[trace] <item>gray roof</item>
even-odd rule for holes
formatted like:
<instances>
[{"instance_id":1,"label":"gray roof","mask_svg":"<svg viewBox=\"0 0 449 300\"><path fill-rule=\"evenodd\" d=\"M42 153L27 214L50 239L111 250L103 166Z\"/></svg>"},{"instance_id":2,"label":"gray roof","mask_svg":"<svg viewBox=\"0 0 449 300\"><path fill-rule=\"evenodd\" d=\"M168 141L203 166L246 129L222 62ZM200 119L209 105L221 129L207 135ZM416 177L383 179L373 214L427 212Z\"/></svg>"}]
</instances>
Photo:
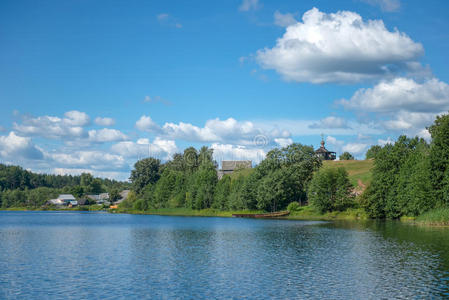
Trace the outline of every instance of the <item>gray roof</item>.
<instances>
[{"instance_id":1,"label":"gray roof","mask_svg":"<svg viewBox=\"0 0 449 300\"><path fill-rule=\"evenodd\" d=\"M252 162L249 160L242 160L240 161L222 161L222 170L230 170L228 171L235 170L241 168L251 168L252 166Z\"/></svg>"},{"instance_id":2,"label":"gray roof","mask_svg":"<svg viewBox=\"0 0 449 300\"><path fill-rule=\"evenodd\" d=\"M75 197L71 194L60 194L58 197L58 199L65 200L75 200Z\"/></svg>"}]
</instances>

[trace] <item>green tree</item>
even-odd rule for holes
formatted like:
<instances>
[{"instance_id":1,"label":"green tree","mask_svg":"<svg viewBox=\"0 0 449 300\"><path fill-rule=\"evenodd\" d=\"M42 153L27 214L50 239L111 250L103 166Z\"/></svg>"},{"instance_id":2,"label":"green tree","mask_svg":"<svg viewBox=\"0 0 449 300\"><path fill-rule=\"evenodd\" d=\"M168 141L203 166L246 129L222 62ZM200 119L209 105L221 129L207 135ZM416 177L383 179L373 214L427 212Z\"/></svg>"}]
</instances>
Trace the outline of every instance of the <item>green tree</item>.
<instances>
[{"instance_id":1,"label":"green tree","mask_svg":"<svg viewBox=\"0 0 449 300\"><path fill-rule=\"evenodd\" d=\"M354 198L351 193L353 188L349 180L347 172L344 168L340 167L341 168L327 168L319 170L314 176L310 184L308 191L308 195L309 203L319 211L322 213L335 210L342 211L354 205Z\"/></svg>"},{"instance_id":2,"label":"green tree","mask_svg":"<svg viewBox=\"0 0 449 300\"><path fill-rule=\"evenodd\" d=\"M85 193L83 186L77 185L78 186L73 186L71 189L71 194L77 198L81 198Z\"/></svg>"},{"instance_id":3,"label":"green tree","mask_svg":"<svg viewBox=\"0 0 449 300\"><path fill-rule=\"evenodd\" d=\"M354 156L348 152L345 152L339 156L339 159L342 160L354 160Z\"/></svg>"},{"instance_id":4,"label":"green tree","mask_svg":"<svg viewBox=\"0 0 449 300\"><path fill-rule=\"evenodd\" d=\"M111 203L113 203L120 199L120 197L121 197L118 189L117 188L113 188L109 190L109 199Z\"/></svg>"},{"instance_id":5,"label":"green tree","mask_svg":"<svg viewBox=\"0 0 449 300\"><path fill-rule=\"evenodd\" d=\"M231 177L227 175L224 175L222 179L217 182L214 199L213 204L213 208L219 209L221 210L225 210L229 209L229 200L228 198L231 191Z\"/></svg>"},{"instance_id":6,"label":"green tree","mask_svg":"<svg viewBox=\"0 0 449 300\"><path fill-rule=\"evenodd\" d=\"M382 147L378 145L374 145L370 147L366 153L366 159L374 159L379 151L383 148Z\"/></svg>"},{"instance_id":7,"label":"green tree","mask_svg":"<svg viewBox=\"0 0 449 300\"><path fill-rule=\"evenodd\" d=\"M449 114L445 114L437 117L432 126L428 128L432 138L430 153L430 170L431 182L434 193L434 198L439 205L445 206L449 206Z\"/></svg>"},{"instance_id":8,"label":"green tree","mask_svg":"<svg viewBox=\"0 0 449 300\"><path fill-rule=\"evenodd\" d=\"M137 193L141 193L145 186L155 184L160 177L160 160L153 158L145 158L147 159L140 160L135 163L134 168L131 173L130 179L132 183L133 190Z\"/></svg>"}]
</instances>

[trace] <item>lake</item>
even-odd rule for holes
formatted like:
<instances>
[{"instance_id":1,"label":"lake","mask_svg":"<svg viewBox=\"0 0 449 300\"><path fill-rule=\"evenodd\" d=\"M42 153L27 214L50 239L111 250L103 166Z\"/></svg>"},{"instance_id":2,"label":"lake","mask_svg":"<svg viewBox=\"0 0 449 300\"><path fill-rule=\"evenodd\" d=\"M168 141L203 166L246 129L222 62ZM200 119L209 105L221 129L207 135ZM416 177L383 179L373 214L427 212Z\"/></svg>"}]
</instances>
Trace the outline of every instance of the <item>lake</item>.
<instances>
[{"instance_id":1,"label":"lake","mask_svg":"<svg viewBox=\"0 0 449 300\"><path fill-rule=\"evenodd\" d=\"M393 222L330 222L158 216L77 212L0 212L0 299L186 299L263 299L267 298L288 299L377 299L384 298L413 299L449 298L449 229L437 228L424 228Z\"/></svg>"}]
</instances>

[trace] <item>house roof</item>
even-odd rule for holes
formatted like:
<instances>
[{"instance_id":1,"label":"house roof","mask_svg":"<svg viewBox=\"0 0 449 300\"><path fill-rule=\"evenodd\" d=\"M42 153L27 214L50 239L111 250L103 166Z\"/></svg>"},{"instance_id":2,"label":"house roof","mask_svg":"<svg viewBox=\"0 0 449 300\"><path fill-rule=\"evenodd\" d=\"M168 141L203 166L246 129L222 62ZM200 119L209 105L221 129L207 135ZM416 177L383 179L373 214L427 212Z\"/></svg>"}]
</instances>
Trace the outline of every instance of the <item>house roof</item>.
<instances>
[{"instance_id":1,"label":"house roof","mask_svg":"<svg viewBox=\"0 0 449 300\"><path fill-rule=\"evenodd\" d=\"M222 161L222 170L226 170L228 171L235 170L239 168L251 168L252 166L252 162L249 160L242 160L240 161Z\"/></svg>"},{"instance_id":2,"label":"house roof","mask_svg":"<svg viewBox=\"0 0 449 300\"><path fill-rule=\"evenodd\" d=\"M58 197L58 199L65 200L75 200L75 197L71 194L60 194Z\"/></svg>"}]
</instances>

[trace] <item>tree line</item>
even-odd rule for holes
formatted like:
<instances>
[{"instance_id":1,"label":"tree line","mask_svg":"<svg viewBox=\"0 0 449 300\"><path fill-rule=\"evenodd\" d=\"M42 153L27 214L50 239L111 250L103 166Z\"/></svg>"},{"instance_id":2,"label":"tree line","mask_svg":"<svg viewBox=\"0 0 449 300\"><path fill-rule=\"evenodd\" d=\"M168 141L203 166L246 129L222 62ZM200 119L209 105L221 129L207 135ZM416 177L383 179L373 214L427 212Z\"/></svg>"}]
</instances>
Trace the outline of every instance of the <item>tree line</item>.
<instances>
[{"instance_id":1,"label":"tree line","mask_svg":"<svg viewBox=\"0 0 449 300\"><path fill-rule=\"evenodd\" d=\"M68 193L72 194L77 198L83 197L87 194L96 194L108 191L114 194L117 190L121 190L129 187L129 183L109 179L95 178L90 173L85 173L76 176L68 175L39 174L25 170L18 166L12 166L0 164L0 207L6 208L11 207L38 207L43 205L48 200L54 198L63 193Z\"/></svg>"},{"instance_id":2,"label":"tree line","mask_svg":"<svg viewBox=\"0 0 449 300\"><path fill-rule=\"evenodd\" d=\"M219 181L217 173L217 163L213 160L212 149L203 146L199 151L192 147L185 149L184 153L174 154L173 159L162 164L158 159L149 158L138 161L135 165L130 178L136 197L122 203L122 207L142 210L164 208L184 208L197 209L212 208L222 210L254 210L277 211L285 209L289 203L294 202L300 206L306 204L308 200L308 187L315 173L320 169L322 162L315 154L314 149L310 146L295 143L285 147L269 151L265 159L260 162L254 169L240 170L231 175L225 175ZM347 174L344 170L340 170L341 174L347 179ZM345 194L345 200L350 199L349 194ZM311 194L316 190L312 189Z\"/></svg>"},{"instance_id":3,"label":"tree line","mask_svg":"<svg viewBox=\"0 0 449 300\"><path fill-rule=\"evenodd\" d=\"M130 179L135 195L123 203L124 208L140 210L180 207L194 209L213 208L223 210L254 210L277 211L289 208L294 209L307 203L316 208L319 212L342 211L352 207L364 209L371 218L398 218L405 215L416 216L434 208L449 206L449 115L438 116L429 130L432 139L430 143L421 138L400 136L395 143L382 146L372 146L366 153L367 159L374 159L373 180L361 196L356 197L345 168L321 168L323 162L315 155L313 147L296 143L269 151L266 157L253 169L247 172L239 171L231 175L225 175L219 180L216 172L217 164L212 157L212 149L203 146L199 151L192 147L188 148L182 153L174 154L173 159L164 163L154 158L149 158L138 161L132 170ZM340 159L355 159L350 153L345 153Z\"/></svg>"},{"instance_id":4,"label":"tree line","mask_svg":"<svg viewBox=\"0 0 449 300\"><path fill-rule=\"evenodd\" d=\"M362 206L372 218L398 218L402 216L417 216L431 209L449 207L449 115L443 115L437 117L433 124L428 129L431 136L431 143L419 137L411 138L401 135L394 144L388 144L382 147L378 146L372 147L367 155L374 157L373 179L371 184L363 194L360 201Z\"/></svg>"}]
</instances>

